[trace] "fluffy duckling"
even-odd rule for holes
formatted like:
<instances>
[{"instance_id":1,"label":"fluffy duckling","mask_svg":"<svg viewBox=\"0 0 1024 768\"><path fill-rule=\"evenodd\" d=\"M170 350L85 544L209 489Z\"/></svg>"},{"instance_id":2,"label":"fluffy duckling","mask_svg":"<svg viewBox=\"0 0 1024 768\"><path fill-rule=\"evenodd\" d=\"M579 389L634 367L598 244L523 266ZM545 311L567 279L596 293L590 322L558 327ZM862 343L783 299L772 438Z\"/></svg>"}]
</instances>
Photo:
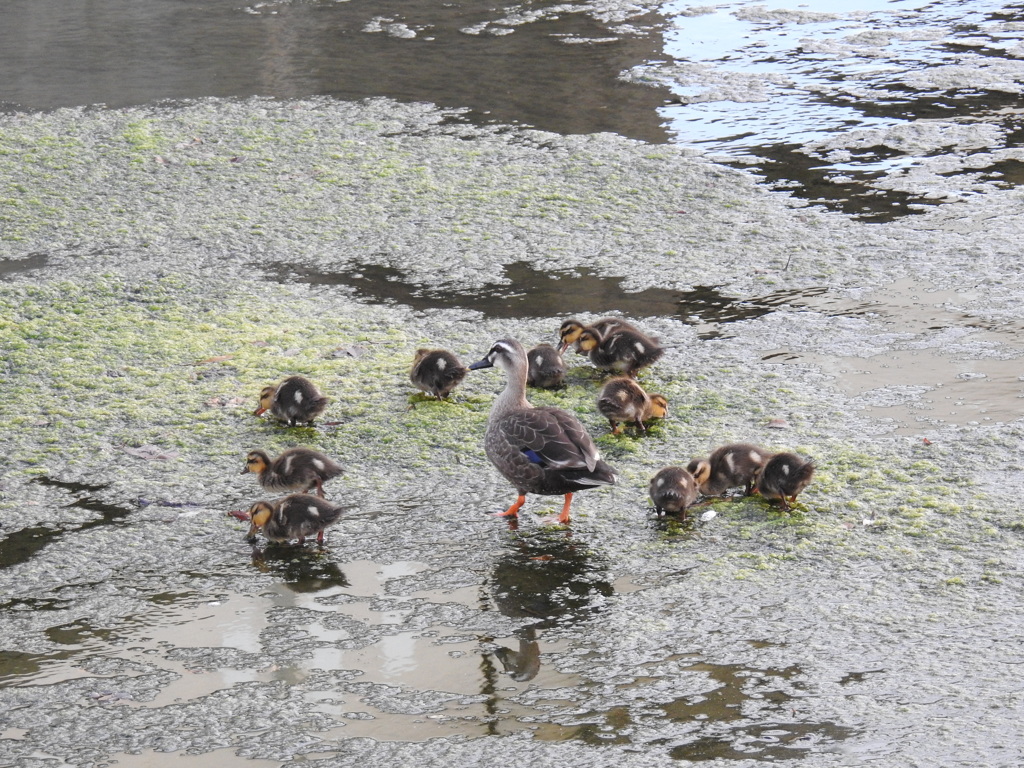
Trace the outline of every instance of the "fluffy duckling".
<instances>
[{"instance_id":1,"label":"fluffy duckling","mask_svg":"<svg viewBox=\"0 0 1024 768\"><path fill-rule=\"evenodd\" d=\"M527 382L529 386L545 389L557 389L563 386L566 369L560 352L548 344L541 344L528 351L529 368Z\"/></svg>"},{"instance_id":2,"label":"fluffy duckling","mask_svg":"<svg viewBox=\"0 0 1024 768\"><path fill-rule=\"evenodd\" d=\"M472 370L497 366L507 374L507 384L492 405L484 440L485 452L491 462L517 490L517 500L500 516L515 517L525 502L526 494L564 495L564 504L557 521L562 525L570 523L570 506L574 492L616 482L616 472L601 459L596 446L583 425L574 415L554 407L533 407L526 399L528 364L526 351L517 340L506 338L495 342L483 359L468 366Z\"/></svg>"},{"instance_id":3,"label":"fluffy duckling","mask_svg":"<svg viewBox=\"0 0 1024 768\"><path fill-rule=\"evenodd\" d=\"M639 370L652 364L662 357L664 350L656 341L639 332L622 329L613 329L604 335L592 328L586 328L580 334L577 340L579 350L588 355L591 362L599 369L625 374L635 378Z\"/></svg>"},{"instance_id":4,"label":"fluffy duckling","mask_svg":"<svg viewBox=\"0 0 1024 768\"><path fill-rule=\"evenodd\" d=\"M686 519L686 510L696 502L698 494L696 481L689 471L681 467L675 466L670 466L662 469L651 479L649 487L649 494L658 515L671 514L681 514L682 519Z\"/></svg>"},{"instance_id":5,"label":"fluffy duckling","mask_svg":"<svg viewBox=\"0 0 1024 768\"><path fill-rule=\"evenodd\" d=\"M603 336L611 331L620 329L638 333L642 333L636 326L620 318L614 317L604 317L587 326L575 319L566 320L561 325L559 332L560 342L559 351L564 352L571 345L575 346L578 353L583 354L578 345L578 340L581 333L587 328L593 329Z\"/></svg>"},{"instance_id":6,"label":"fluffy duckling","mask_svg":"<svg viewBox=\"0 0 1024 768\"><path fill-rule=\"evenodd\" d=\"M694 477L702 494L706 496L721 496L731 487L744 486L746 496L751 493L756 473L770 456L769 452L758 446L747 443L736 443L722 446L714 450L707 459L692 459L686 468Z\"/></svg>"},{"instance_id":7,"label":"fluffy duckling","mask_svg":"<svg viewBox=\"0 0 1024 768\"><path fill-rule=\"evenodd\" d=\"M322 395L315 385L305 377L296 375L284 379L280 384L264 387L260 394L258 407L253 414L259 416L268 410L276 417L292 426L300 422L312 426L316 418L322 414L331 399Z\"/></svg>"},{"instance_id":8,"label":"fluffy duckling","mask_svg":"<svg viewBox=\"0 0 1024 768\"><path fill-rule=\"evenodd\" d=\"M454 354L442 349L428 349L422 348L415 351L413 364L410 371L410 379L416 387L438 399L445 399L464 378L468 371Z\"/></svg>"},{"instance_id":9,"label":"fluffy duckling","mask_svg":"<svg viewBox=\"0 0 1024 768\"><path fill-rule=\"evenodd\" d=\"M324 454L308 448L297 447L285 450L273 461L264 451L254 450L247 454L245 467L240 474L253 473L258 474L258 481L263 488L273 492L296 491L301 493L315 489L319 497L324 497L323 483L344 473L342 466Z\"/></svg>"},{"instance_id":10,"label":"fluffy duckling","mask_svg":"<svg viewBox=\"0 0 1024 768\"><path fill-rule=\"evenodd\" d=\"M300 493L290 495L272 502L264 501L257 502L249 508L249 517L251 524L246 538L253 540L260 531L269 541L284 542L297 538L299 545L304 544L305 538L315 534L318 543L323 544L325 529L337 522L342 514L348 507L333 504L315 496Z\"/></svg>"},{"instance_id":11,"label":"fluffy duckling","mask_svg":"<svg viewBox=\"0 0 1024 768\"><path fill-rule=\"evenodd\" d=\"M646 433L646 421L653 418L663 418L667 415L668 403L666 398L659 394L648 394L635 380L625 376L618 376L607 381L600 390L597 399L597 410L609 420L613 434L621 434L621 422L632 422L638 431Z\"/></svg>"},{"instance_id":12,"label":"fluffy duckling","mask_svg":"<svg viewBox=\"0 0 1024 768\"><path fill-rule=\"evenodd\" d=\"M795 503L798 495L810 482L816 469L813 462L791 452L781 452L770 456L757 473L754 483L754 489L767 499L779 499L783 510L790 511L790 502Z\"/></svg>"}]
</instances>

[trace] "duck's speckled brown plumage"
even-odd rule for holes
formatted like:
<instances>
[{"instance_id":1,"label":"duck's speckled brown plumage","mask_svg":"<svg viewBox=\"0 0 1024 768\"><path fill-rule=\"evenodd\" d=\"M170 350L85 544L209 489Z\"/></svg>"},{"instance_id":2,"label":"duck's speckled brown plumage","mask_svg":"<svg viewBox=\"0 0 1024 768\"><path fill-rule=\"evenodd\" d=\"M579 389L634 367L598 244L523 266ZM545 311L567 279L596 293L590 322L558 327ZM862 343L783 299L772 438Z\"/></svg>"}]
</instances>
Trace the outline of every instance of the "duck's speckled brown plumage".
<instances>
[{"instance_id":1,"label":"duck's speckled brown plumage","mask_svg":"<svg viewBox=\"0 0 1024 768\"><path fill-rule=\"evenodd\" d=\"M468 370L453 353L442 349L418 349L415 354L413 364L410 370L410 380L417 388L438 399L445 399L464 379Z\"/></svg>"},{"instance_id":2,"label":"duck's speckled brown plumage","mask_svg":"<svg viewBox=\"0 0 1024 768\"><path fill-rule=\"evenodd\" d=\"M296 375L286 378L279 384L266 387L261 391L259 406L253 413L258 416L269 410L276 417L292 426L302 423L312 426L315 419L321 415L331 400L322 395L315 385L305 377Z\"/></svg>"},{"instance_id":3,"label":"duck's speckled brown plumage","mask_svg":"<svg viewBox=\"0 0 1024 768\"><path fill-rule=\"evenodd\" d=\"M296 539L301 545L307 537L316 535L318 542L323 543L325 529L338 521L347 507L330 503L316 496L305 494L293 494L271 502L263 501L253 504L249 510L251 525L247 536L252 539L261 531L267 540L281 542Z\"/></svg>"},{"instance_id":4,"label":"duck's speckled brown plumage","mask_svg":"<svg viewBox=\"0 0 1024 768\"><path fill-rule=\"evenodd\" d=\"M651 480L649 486L649 494L657 514L680 514L684 520L686 516L686 509L695 503L698 495L696 482L690 472L681 467L675 466L662 468Z\"/></svg>"},{"instance_id":5,"label":"duck's speckled brown plumage","mask_svg":"<svg viewBox=\"0 0 1024 768\"><path fill-rule=\"evenodd\" d=\"M563 387L566 371L565 364L559 351L549 344L541 344L528 351L529 370L527 382L529 386L546 389L557 389Z\"/></svg>"},{"instance_id":6,"label":"duck's speckled brown plumage","mask_svg":"<svg viewBox=\"0 0 1024 768\"><path fill-rule=\"evenodd\" d=\"M322 483L344 473L344 468L334 460L322 453L308 448L297 447L285 450L273 460L263 451L255 450L248 453L242 474L250 472L257 474L260 485L265 489L272 492L285 492L290 491L305 492L315 489L320 496L324 496Z\"/></svg>"},{"instance_id":7,"label":"duck's speckled brown plumage","mask_svg":"<svg viewBox=\"0 0 1024 768\"><path fill-rule=\"evenodd\" d=\"M573 492L597 486L615 484L615 471L602 460L592 439L578 419L564 410L552 407L534 408L525 398L528 363L524 347L515 339L502 339L495 343L484 359L469 367L475 369L496 366L504 369L508 378L507 384L492 406L484 441L485 451L491 462L516 488L520 498L504 514L514 517L524 502L526 493L567 496L558 522L569 523L569 509Z\"/></svg>"},{"instance_id":8,"label":"duck's speckled brown plumage","mask_svg":"<svg viewBox=\"0 0 1024 768\"><path fill-rule=\"evenodd\" d=\"M815 469L813 462L791 452L781 452L772 455L758 471L754 484L755 490L767 499L779 499L784 510L789 510L791 502L795 503L799 493L805 489L813 477Z\"/></svg>"},{"instance_id":9,"label":"duck's speckled brown plumage","mask_svg":"<svg viewBox=\"0 0 1024 768\"><path fill-rule=\"evenodd\" d=\"M707 459L694 459L689 462L687 469L697 481L701 493L708 496L721 496L730 488L743 486L747 495L751 493L756 472L763 465L770 455L764 448L748 443L733 443L716 448Z\"/></svg>"}]
</instances>

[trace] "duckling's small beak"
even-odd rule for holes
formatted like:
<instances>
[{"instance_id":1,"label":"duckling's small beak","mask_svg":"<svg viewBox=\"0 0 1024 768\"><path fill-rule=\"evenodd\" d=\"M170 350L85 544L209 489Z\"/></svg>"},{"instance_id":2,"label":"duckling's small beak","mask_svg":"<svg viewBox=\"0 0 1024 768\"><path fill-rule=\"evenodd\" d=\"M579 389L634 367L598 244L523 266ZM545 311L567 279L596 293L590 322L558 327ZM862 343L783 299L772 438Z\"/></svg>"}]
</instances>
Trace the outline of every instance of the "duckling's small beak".
<instances>
[{"instance_id":1,"label":"duckling's small beak","mask_svg":"<svg viewBox=\"0 0 1024 768\"><path fill-rule=\"evenodd\" d=\"M258 527L253 523L250 528L246 536L247 540L252 541L256 539L258 531Z\"/></svg>"},{"instance_id":2,"label":"duckling's small beak","mask_svg":"<svg viewBox=\"0 0 1024 768\"><path fill-rule=\"evenodd\" d=\"M474 370L486 368L493 367L493 362L487 358L481 360L471 364L468 367L469 370Z\"/></svg>"},{"instance_id":3,"label":"duckling's small beak","mask_svg":"<svg viewBox=\"0 0 1024 768\"><path fill-rule=\"evenodd\" d=\"M240 474L246 474L250 472L248 465L247 465L241 470Z\"/></svg>"},{"instance_id":4,"label":"duckling's small beak","mask_svg":"<svg viewBox=\"0 0 1024 768\"><path fill-rule=\"evenodd\" d=\"M254 416L259 416L263 414L267 410L265 407L259 406L253 413Z\"/></svg>"}]
</instances>

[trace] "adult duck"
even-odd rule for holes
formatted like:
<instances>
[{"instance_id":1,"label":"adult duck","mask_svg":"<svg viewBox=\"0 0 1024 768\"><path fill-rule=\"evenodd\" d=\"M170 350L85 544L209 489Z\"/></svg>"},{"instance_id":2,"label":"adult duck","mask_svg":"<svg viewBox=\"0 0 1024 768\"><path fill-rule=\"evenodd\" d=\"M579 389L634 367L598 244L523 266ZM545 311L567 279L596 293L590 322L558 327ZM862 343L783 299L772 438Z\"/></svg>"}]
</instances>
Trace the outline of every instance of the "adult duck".
<instances>
[{"instance_id":1,"label":"adult duck","mask_svg":"<svg viewBox=\"0 0 1024 768\"><path fill-rule=\"evenodd\" d=\"M603 485L613 485L616 480L616 472L601 459L596 446L582 423L573 415L554 407L533 407L526 399L528 364L526 351L517 340L506 338L495 342L483 359L469 366L470 371L497 366L507 374L507 384L492 405L484 440L485 452L491 462L516 489L518 499L500 516L515 517L525 502L526 494L564 495L564 505L556 522L564 525L570 523L570 506L574 492Z\"/></svg>"}]
</instances>

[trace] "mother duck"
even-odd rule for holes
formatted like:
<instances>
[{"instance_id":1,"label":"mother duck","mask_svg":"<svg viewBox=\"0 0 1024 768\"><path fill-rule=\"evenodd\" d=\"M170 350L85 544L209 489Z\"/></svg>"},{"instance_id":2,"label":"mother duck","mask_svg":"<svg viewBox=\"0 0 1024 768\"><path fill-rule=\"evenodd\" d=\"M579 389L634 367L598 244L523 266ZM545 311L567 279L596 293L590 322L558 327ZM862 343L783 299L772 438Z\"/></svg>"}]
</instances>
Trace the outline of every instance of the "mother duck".
<instances>
[{"instance_id":1,"label":"mother duck","mask_svg":"<svg viewBox=\"0 0 1024 768\"><path fill-rule=\"evenodd\" d=\"M507 384L492 405L484 441L485 451L490 461L516 488L519 498L500 516L515 517L525 502L526 493L566 496L557 523L564 525L569 523L572 497L576 491L616 483L616 473L608 464L601 460L595 444L580 421L566 411L552 407L534 408L526 399L528 360L524 347L515 339L505 338L495 342L483 359L469 366L473 370L497 366L506 372Z\"/></svg>"}]
</instances>

